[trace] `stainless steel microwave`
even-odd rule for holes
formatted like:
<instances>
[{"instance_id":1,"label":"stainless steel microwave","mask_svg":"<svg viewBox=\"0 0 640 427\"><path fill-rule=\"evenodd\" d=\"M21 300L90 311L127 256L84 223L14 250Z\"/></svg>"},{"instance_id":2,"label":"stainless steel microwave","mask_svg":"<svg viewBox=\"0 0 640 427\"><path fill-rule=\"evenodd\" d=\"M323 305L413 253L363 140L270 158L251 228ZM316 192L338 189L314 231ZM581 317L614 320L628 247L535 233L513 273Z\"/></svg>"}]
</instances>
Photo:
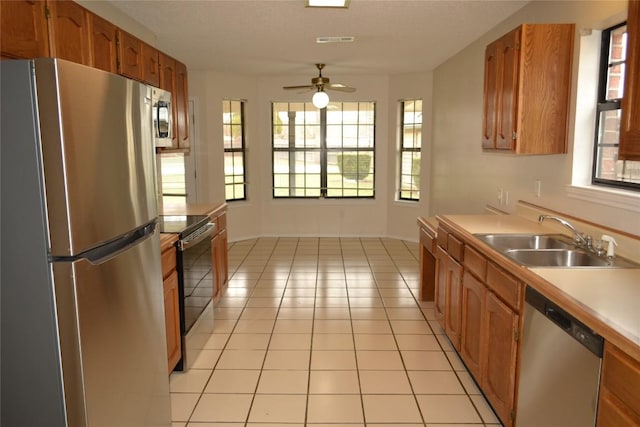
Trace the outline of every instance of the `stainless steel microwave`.
<instances>
[{"instance_id":1,"label":"stainless steel microwave","mask_svg":"<svg viewBox=\"0 0 640 427\"><path fill-rule=\"evenodd\" d=\"M155 147L172 147L173 131L173 118L171 102L171 93L167 91L157 88L152 88L153 129L154 141Z\"/></svg>"}]
</instances>

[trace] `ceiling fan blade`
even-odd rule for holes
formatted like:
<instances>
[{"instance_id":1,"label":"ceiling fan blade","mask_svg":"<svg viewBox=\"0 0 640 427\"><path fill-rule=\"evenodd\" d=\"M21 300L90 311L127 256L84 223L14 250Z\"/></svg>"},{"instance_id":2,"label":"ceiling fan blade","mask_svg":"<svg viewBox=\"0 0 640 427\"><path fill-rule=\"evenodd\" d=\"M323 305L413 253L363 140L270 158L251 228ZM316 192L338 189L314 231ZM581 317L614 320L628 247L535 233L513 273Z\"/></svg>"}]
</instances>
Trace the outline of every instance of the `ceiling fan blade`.
<instances>
[{"instance_id":1,"label":"ceiling fan blade","mask_svg":"<svg viewBox=\"0 0 640 427\"><path fill-rule=\"evenodd\" d=\"M313 85L301 85L299 86L287 86L283 87L283 89L288 90L298 90L309 89L307 90L315 89L315 86Z\"/></svg>"},{"instance_id":2,"label":"ceiling fan blade","mask_svg":"<svg viewBox=\"0 0 640 427\"><path fill-rule=\"evenodd\" d=\"M343 84L337 83L331 83L327 85L325 85L325 89L351 93L356 91L356 89L352 87L347 86Z\"/></svg>"}]
</instances>

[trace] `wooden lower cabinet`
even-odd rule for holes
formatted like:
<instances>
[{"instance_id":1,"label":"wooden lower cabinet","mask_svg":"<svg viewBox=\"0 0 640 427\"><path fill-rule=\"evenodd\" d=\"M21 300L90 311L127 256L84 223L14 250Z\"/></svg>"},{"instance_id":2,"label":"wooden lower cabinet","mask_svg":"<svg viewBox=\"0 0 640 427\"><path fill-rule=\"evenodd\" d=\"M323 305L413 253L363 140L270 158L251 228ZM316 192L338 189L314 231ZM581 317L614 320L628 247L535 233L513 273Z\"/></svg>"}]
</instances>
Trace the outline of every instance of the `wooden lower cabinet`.
<instances>
[{"instance_id":1,"label":"wooden lower cabinet","mask_svg":"<svg viewBox=\"0 0 640 427\"><path fill-rule=\"evenodd\" d=\"M176 268L176 252L175 243L177 240L177 235L169 235L161 234L161 251L164 299L165 319L167 351L168 363L168 372L171 373L180 359L182 354L181 347L180 318L179 301L178 276Z\"/></svg>"},{"instance_id":2,"label":"wooden lower cabinet","mask_svg":"<svg viewBox=\"0 0 640 427\"><path fill-rule=\"evenodd\" d=\"M173 273L163 281L165 312L165 318L167 342L168 368L168 372L172 372L177 363L181 357L180 315L179 310L179 303L178 276L175 270Z\"/></svg>"},{"instance_id":3,"label":"wooden lower cabinet","mask_svg":"<svg viewBox=\"0 0 640 427\"><path fill-rule=\"evenodd\" d=\"M481 379L481 349L482 328L484 316L486 288L485 285L468 272L465 272L463 277L462 290L462 306L461 311L462 325L461 336L460 355L472 375L476 378Z\"/></svg>"},{"instance_id":4,"label":"wooden lower cabinet","mask_svg":"<svg viewBox=\"0 0 640 427\"><path fill-rule=\"evenodd\" d=\"M434 308L436 317L439 321L456 350L459 350L460 346L461 316L462 266L448 254L442 247L438 246L436 250L436 265L435 269L436 273L435 300Z\"/></svg>"},{"instance_id":5,"label":"wooden lower cabinet","mask_svg":"<svg viewBox=\"0 0 640 427\"><path fill-rule=\"evenodd\" d=\"M228 285L228 242L226 226L226 207L221 211L216 211L211 214L212 222L216 223L216 230L212 236L211 245L212 266L213 286L213 293L212 295L214 307L223 295Z\"/></svg>"},{"instance_id":6,"label":"wooden lower cabinet","mask_svg":"<svg viewBox=\"0 0 640 427\"><path fill-rule=\"evenodd\" d=\"M516 312L503 302L492 292L487 292L484 317L481 336L481 342L484 347L481 351L481 383L483 391L498 416L506 427L512 426L515 413L516 362L517 356L517 345L516 336L519 324L519 316Z\"/></svg>"},{"instance_id":7,"label":"wooden lower cabinet","mask_svg":"<svg viewBox=\"0 0 640 427\"><path fill-rule=\"evenodd\" d=\"M420 243L419 249L420 267L420 301L433 301L434 299L436 275L436 262L435 258L436 244L436 235L434 231L421 224L419 241Z\"/></svg>"},{"instance_id":8,"label":"wooden lower cabinet","mask_svg":"<svg viewBox=\"0 0 640 427\"><path fill-rule=\"evenodd\" d=\"M606 341L604 354L598 408L597 427L640 427L640 362L636 361L616 347Z\"/></svg>"}]
</instances>

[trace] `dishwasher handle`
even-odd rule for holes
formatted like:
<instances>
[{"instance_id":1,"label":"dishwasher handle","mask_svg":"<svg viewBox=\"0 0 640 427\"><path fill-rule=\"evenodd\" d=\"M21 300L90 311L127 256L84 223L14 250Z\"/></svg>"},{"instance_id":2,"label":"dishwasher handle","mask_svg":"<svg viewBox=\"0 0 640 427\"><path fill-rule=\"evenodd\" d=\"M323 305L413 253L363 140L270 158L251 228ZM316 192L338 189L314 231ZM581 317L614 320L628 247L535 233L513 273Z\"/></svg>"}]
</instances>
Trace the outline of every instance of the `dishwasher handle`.
<instances>
[{"instance_id":1,"label":"dishwasher handle","mask_svg":"<svg viewBox=\"0 0 640 427\"><path fill-rule=\"evenodd\" d=\"M546 306L544 315L551 320L557 325L565 331L570 332L571 328L572 320L559 311L554 307Z\"/></svg>"}]
</instances>

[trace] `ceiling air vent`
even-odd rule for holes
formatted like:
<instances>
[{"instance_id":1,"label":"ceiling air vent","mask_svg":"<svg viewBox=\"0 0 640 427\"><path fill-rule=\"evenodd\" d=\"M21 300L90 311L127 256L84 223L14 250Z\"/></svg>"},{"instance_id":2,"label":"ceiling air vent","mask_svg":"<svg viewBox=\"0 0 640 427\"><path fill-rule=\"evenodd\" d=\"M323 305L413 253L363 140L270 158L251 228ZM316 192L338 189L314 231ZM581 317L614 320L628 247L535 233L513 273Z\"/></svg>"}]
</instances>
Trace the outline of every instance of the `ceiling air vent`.
<instances>
[{"instance_id":1,"label":"ceiling air vent","mask_svg":"<svg viewBox=\"0 0 640 427\"><path fill-rule=\"evenodd\" d=\"M316 40L317 43L346 43L353 42L356 38L352 36L335 36L331 37L327 36L325 37L317 37Z\"/></svg>"}]
</instances>

